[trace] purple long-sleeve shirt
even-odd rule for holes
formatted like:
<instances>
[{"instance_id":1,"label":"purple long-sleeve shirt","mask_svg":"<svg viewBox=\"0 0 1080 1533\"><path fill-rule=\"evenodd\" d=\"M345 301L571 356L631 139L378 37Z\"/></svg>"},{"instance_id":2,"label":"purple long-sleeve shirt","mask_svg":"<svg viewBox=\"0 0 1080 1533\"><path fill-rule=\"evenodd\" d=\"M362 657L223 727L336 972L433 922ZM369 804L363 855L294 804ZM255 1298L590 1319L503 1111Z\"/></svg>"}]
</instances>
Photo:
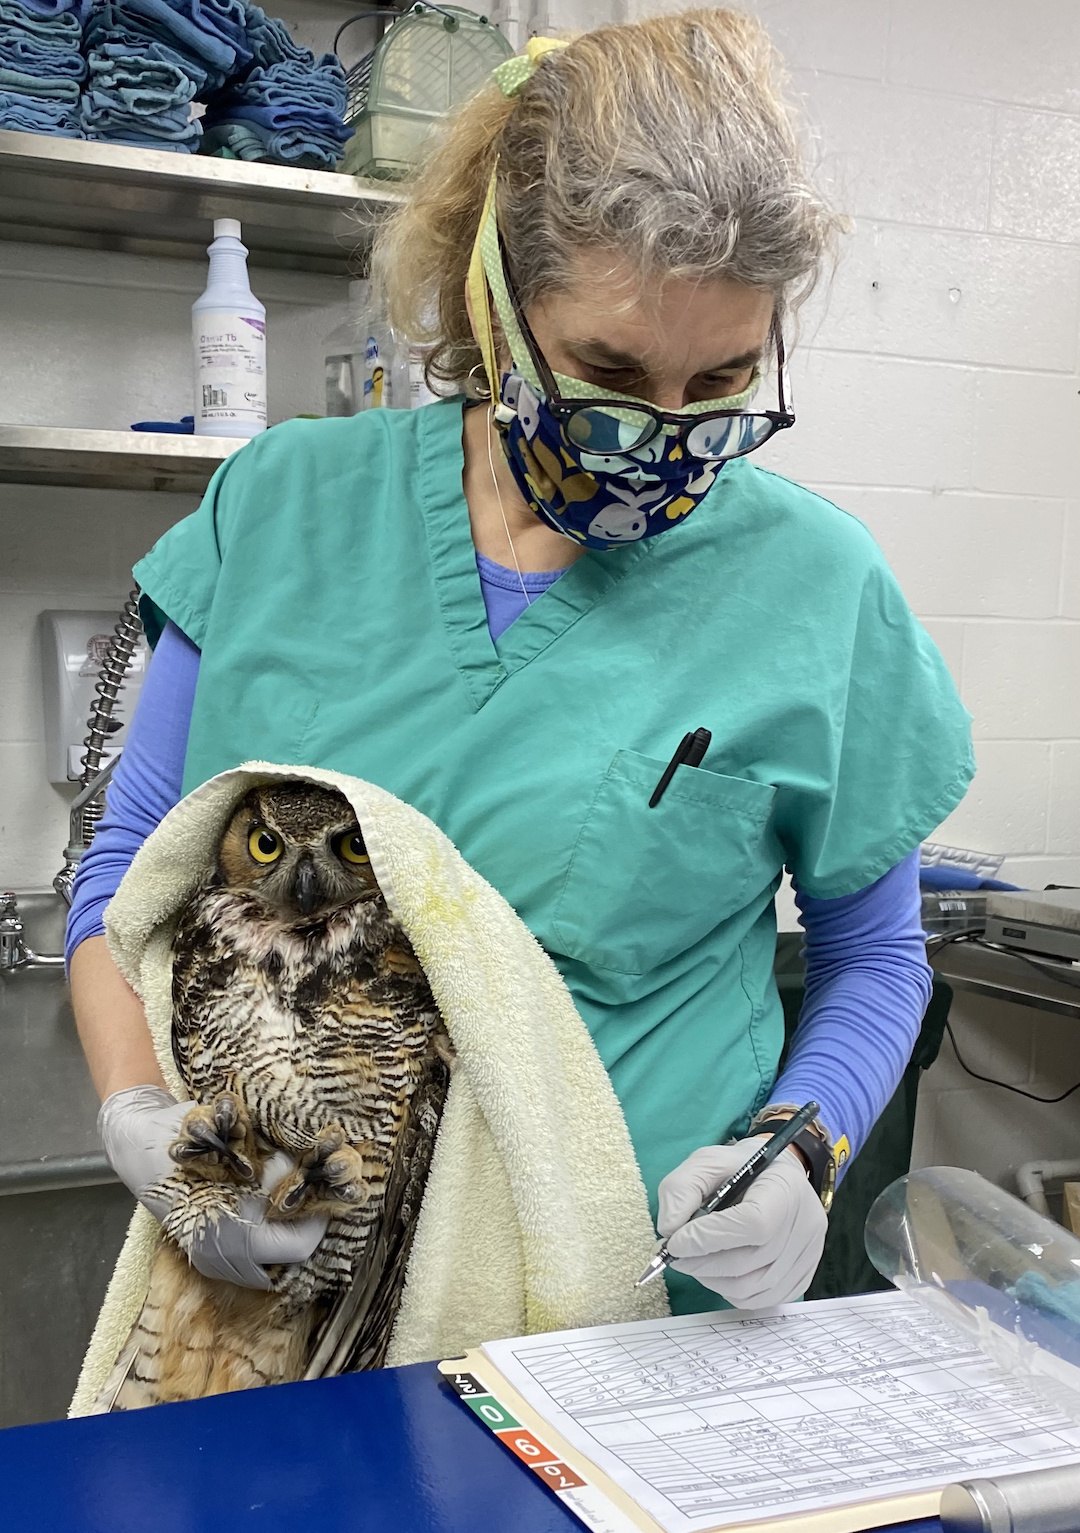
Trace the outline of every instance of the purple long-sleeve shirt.
<instances>
[{"instance_id":1,"label":"purple long-sleeve shirt","mask_svg":"<svg viewBox=\"0 0 1080 1533\"><path fill-rule=\"evenodd\" d=\"M795 891L806 938L806 995L787 1062L770 1095L774 1103L818 1101L824 1122L835 1138L846 1134L854 1156L895 1090L912 1051L930 995L932 981L920 919L918 851L914 851L886 875L857 893L832 900L813 899ZM199 649L171 621L162 633L146 677L120 762L109 786L106 812L77 875L65 942L68 960L81 941L104 932L103 912L142 843L180 798L185 753L200 660ZM517 574L478 555L478 568L493 642L561 572L525 573L523 590Z\"/></svg>"}]
</instances>

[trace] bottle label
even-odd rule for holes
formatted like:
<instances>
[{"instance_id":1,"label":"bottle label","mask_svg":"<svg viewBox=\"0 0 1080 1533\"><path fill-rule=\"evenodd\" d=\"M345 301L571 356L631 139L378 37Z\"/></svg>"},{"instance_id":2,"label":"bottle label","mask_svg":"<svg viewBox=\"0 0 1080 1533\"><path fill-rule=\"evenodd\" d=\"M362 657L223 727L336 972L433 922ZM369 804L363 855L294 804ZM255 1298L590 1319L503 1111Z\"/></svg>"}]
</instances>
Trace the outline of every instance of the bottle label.
<instances>
[{"instance_id":1,"label":"bottle label","mask_svg":"<svg viewBox=\"0 0 1080 1533\"><path fill-rule=\"evenodd\" d=\"M196 412L198 422L233 422L266 426L265 322L257 317L217 311L195 315Z\"/></svg>"},{"instance_id":2,"label":"bottle label","mask_svg":"<svg viewBox=\"0 0 1080 1533\"><path fill-rule=\"evenodd\" d=\"M378 339L372 335L367 338L365 349L365 374L363 386L363 401L362 408L387 407L391 406L391 377L386 363L381 354Z\"/></svg>"}]
</instances>

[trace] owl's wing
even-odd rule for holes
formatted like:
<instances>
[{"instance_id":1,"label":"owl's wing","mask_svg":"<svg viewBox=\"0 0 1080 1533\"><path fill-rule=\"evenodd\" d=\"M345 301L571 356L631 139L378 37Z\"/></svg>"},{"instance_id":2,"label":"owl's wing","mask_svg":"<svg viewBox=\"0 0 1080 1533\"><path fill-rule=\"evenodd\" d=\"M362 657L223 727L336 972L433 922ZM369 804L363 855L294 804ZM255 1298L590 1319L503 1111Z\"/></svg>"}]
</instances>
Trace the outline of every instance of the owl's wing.
<instances>
[{"instance_id":1,"label":"owl's wing","mask_svg":"<svg viewBox=\"0 0 1080 1533\"><path fill-rule=\"evenodd\" d=\"M433 1052L427 1072L413 1092L389 1172L383 1212L368 1252L349 1289L339 1298L321 1328L305 1379L382 1367L402 1294L407 1264L449 1082L449 1070L443 1059Z\"/></svg>"}]
</instances>

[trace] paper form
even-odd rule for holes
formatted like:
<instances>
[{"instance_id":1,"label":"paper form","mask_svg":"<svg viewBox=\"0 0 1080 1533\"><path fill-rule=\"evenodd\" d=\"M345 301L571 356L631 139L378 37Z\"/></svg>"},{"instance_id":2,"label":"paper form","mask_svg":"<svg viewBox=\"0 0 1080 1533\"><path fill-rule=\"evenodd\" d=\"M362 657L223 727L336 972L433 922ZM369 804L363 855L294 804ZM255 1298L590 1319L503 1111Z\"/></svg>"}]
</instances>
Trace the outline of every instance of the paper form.
<instances>
[{"instance_id":1,"label":"paper form","mask_svg":"<svg viewBox=\"0 0 1080 1533\"><path fill-rule=\"evenodd\" d=\"M1080 1426L990 1362L959 1328L920 1303L897 1292L780 1307L753 1317L737 1312L713 1312L487 1343L482 1351L541 1416L631 1496L669 1533L702 1530L937 1488L964 1477L1038 1468L1080 1459Z\"/></svg>"}]
</instances>

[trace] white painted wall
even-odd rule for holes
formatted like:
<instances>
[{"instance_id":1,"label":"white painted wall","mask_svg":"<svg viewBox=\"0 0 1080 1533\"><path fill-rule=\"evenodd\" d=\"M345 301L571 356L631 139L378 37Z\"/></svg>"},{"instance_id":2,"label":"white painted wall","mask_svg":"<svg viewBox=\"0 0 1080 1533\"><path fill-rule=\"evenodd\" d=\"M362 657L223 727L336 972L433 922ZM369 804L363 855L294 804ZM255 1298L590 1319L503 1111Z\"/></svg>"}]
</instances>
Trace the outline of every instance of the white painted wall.
<instances>
[{"instance_id":1,"label":"white painted wall","mask_svg":"<svg viewBox=\"0 0 1080 1533\"><path fill-rule=\"evenodd\" d=\"M963 845L1008 853L1007 872L1023 883L1080 882L1080 386L1080 6L1065 0L755 0L786 56L815 132L821 174L856 222L833 285L805 314L794 369L799 426L768 451L772 463L866 519L947 660L975 717L979 771L972 793L939 834ZM202 283L201 265L0 245L0 420L119 426L139 417L183 413L187 403L187 309ZM45 783L34 615L45 606L119 604L132 560L191 504L182 497L0 488L0 884L47 886L65 835L65 793ZM927 1078L916 1156L967 1161L998 1177L1025 1155L1075 1153L1076 1105L1041 1109L967 1079L944 1061ZM963 1000L956 1008L958 1028L978 1061L1048 1096L1080 1076L1079 1034L1067 1023ZM331 279L258 272L255 286L270 308L272 415L319 408L318 342L339 289ZM640 0L503 0L495 15L529 30L587 26L663 8ZM325 48L343 8L313 0L291 0L285 14L306 43Z\"/></svg>"}]
</instances>

